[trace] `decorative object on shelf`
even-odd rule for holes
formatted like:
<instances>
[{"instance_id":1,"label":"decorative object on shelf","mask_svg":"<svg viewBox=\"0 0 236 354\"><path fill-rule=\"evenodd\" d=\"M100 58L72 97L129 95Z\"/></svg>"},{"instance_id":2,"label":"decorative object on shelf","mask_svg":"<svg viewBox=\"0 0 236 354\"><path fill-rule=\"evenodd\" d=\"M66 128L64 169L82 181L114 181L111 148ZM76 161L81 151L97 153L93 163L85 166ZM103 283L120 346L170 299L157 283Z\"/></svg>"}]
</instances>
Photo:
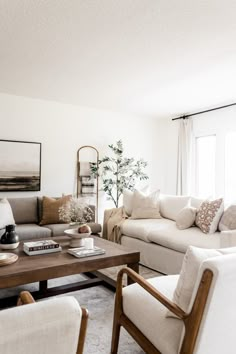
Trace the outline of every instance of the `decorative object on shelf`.
<instances>
[{"instance_id":1,"label":"decorative object on shelf","mask_svg":"<svg viewBox=\"0 0 236 354\"><path fill-rule=\"evenodd\" d=\"M0 175L0 191L40 191L41 167L41 143L33 142L20 141L0 140L0 164L1 168Z\"/></svg>"},{"instance_id":2,"label":"decorative object on shelf","mask_svg":"<svg viewBox=\"0 0 236 354\"><path fill-rule=\"evenodd\" d=\"M147 166L147 162L142 159L137 160L136 162L134 158L128 158L123 155L124 151L123 144L121 139L114 144L108 145L112 152L113 156L106 156L100 160L98 160L98 164L91 164L91 171L94 176L100 176L102 179L102 188L107 194L109 199L113 201L117 209L119 206L119 199L123 193L124 189L133 190L135 186L137 180L145 180L149 178L146 173L143 172L143 169Z\"/></svg>"},{"instance_id":3,"label":"decorative object on shelf","mask_svg":"<svg viewBox=\"0 0 236 354\"><path fill-rule=\"evenodd\" d=\"M18 256L16 254L10 253L0 253L0 266L3 266L11 264L17 261L18 260Z\"/></svg>"},{"instance_id":4,"label":"decorative object on shelf","mask_svg":"<svg viewBox=\"0 0 236 354\"><path fill-rule=\"evenodd\" d=\"M92 146L86 145L79 148L77 152L77 197L83 198L87 204L94 205L95 207L95 220L97 223L98 217L98 176L93 175L91 168L91 164L96 166L98 165L99 153L97 149Z\"/></svg>"},{"instance_id":5,"label":"decorative object on shelf","mask_svg":"<svg viewBox=\"0 0 236 354\"><path fill-rule=\"evenodd\" d=\"M58 209L59 219L64 222L69 223L72 225L81 224L79 225L84 224L93 220L94 213L92 209L85 202L79 198L71 197L69 200Z\"/></svg>"},{"instance_id":6,"label":"decorative object on shelf","mask_svg":"<svg viewBox=\"0 0 236 354\"><path fill-rule=\"evenodd\" d=\"M5 232L2 236L0 242L0 248L3 249L14 249L18 247L19 243L19 238L15 231L15 225L11 224L6 226Z\"/></svg>"},{"instance_id":7,"label":"decorative object on shelf","mask_svg":"<svg viewBox=\"0 0 236 354\"><path fill-rule=\"evenodd\" d=\"M89 237L91 233L91 229L90 228L88 229L87 228L88 232L82 233L80 232L80 228L75 228L77 229L69 229L64 231L65 234L71 238L70 245L70 247L83 247L84 245L84 239ZM86 225L81 225L81 227L84 226ZM88 226L87 224L86 226ZM90 229L90 232L89 230Z\"/></svg>"}]
</instances>

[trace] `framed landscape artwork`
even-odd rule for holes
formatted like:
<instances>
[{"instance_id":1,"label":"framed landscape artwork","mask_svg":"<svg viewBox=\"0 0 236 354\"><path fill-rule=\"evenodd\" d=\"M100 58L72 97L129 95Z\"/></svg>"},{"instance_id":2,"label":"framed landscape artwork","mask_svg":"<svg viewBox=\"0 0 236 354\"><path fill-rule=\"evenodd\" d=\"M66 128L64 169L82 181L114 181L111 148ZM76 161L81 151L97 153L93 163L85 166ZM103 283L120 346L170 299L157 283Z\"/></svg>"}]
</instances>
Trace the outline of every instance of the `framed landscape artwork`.
<instances>
[{"instance_id":1,"label":"framed landscape artwork","mask_svg":"<svg viewBox=\"0 0 236 354\"><path fill-rule=\"evenodd\" d=\"M20 141L0 140L0 191L40 191L41 175L41 143Z\"/></svg>"}]
</instances>

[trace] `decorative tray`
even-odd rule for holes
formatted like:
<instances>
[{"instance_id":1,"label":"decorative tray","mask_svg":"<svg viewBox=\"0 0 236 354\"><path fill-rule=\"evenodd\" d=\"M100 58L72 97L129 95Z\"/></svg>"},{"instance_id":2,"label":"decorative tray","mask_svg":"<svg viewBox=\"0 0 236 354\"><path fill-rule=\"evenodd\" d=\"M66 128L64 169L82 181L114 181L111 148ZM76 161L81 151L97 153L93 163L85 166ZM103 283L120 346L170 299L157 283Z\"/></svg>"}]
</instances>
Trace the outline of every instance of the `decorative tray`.
<instances>
[{"instance_id":1,"label":"decorative tray","mask_svg":"<svg viewBox=\"0 0 236 354\"><path fill-rule=\"evenodd\" d=\"M18 256L16 254L10 253L0 253L0 266L3 266L11 264L17 261L18 260Z\"/></svg>"}]
</instances>

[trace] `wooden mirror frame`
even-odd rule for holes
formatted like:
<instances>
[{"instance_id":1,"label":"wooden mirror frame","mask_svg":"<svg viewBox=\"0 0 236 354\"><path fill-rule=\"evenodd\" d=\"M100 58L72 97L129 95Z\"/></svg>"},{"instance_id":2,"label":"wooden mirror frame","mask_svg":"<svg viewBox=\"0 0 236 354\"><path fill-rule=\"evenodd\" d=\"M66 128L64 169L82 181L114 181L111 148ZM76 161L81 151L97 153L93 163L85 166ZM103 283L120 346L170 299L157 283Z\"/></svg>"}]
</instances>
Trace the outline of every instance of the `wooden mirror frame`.
<instances>
[{"instance_id":1,"label":"wooden mirror frame","mask_svg":"<svg viewBox=\"0 0 236 354\"><path fill-rule=\"evenodd\" d=\"M81 183L80 178L80 156L81 150L86 149L93 149L96 153L96 162L98 167L99 155L99 153L97 149L95 147L88 145L83 145L85 146L81 146L77 151L77 198L81 195L80 190ZM96 184L96 198L95 213L95 221L98 222L98 189L99 191L98 184L98 175L96 178L97 183Z\"/></svg>"}]
</instances>

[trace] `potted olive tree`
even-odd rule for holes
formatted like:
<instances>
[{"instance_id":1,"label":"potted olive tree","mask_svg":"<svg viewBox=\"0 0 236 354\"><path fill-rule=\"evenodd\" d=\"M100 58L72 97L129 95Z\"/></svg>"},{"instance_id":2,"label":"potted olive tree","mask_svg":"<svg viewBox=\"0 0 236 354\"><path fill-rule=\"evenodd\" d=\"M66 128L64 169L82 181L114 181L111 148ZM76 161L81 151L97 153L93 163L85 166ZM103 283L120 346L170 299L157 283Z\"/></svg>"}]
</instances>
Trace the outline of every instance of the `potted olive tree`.
<instances>
[{"instance_id":1,"label":"potted olive tree","mask_svg":"<svg viewBox=\"0 0 236 354\"><path fill-rule=\"evenodd\" d=\"M111 155L98 160L98 165L95 163L90 163L91 171L94 176L100 176L102 183L102 190L108 195L108 199L112 200L117 208L119 207L119 202L120 198L123 193L124 189L133 190L138 179L139 180L145 180L149 178L146 173L143 172L143 169L147 166L147 162L142 159L137 160L136 162L134 158L128 158L124 156L124 150L123 145L121 139L114 144L108 145L111 151Z\"/></svg>"}]
</instances>

